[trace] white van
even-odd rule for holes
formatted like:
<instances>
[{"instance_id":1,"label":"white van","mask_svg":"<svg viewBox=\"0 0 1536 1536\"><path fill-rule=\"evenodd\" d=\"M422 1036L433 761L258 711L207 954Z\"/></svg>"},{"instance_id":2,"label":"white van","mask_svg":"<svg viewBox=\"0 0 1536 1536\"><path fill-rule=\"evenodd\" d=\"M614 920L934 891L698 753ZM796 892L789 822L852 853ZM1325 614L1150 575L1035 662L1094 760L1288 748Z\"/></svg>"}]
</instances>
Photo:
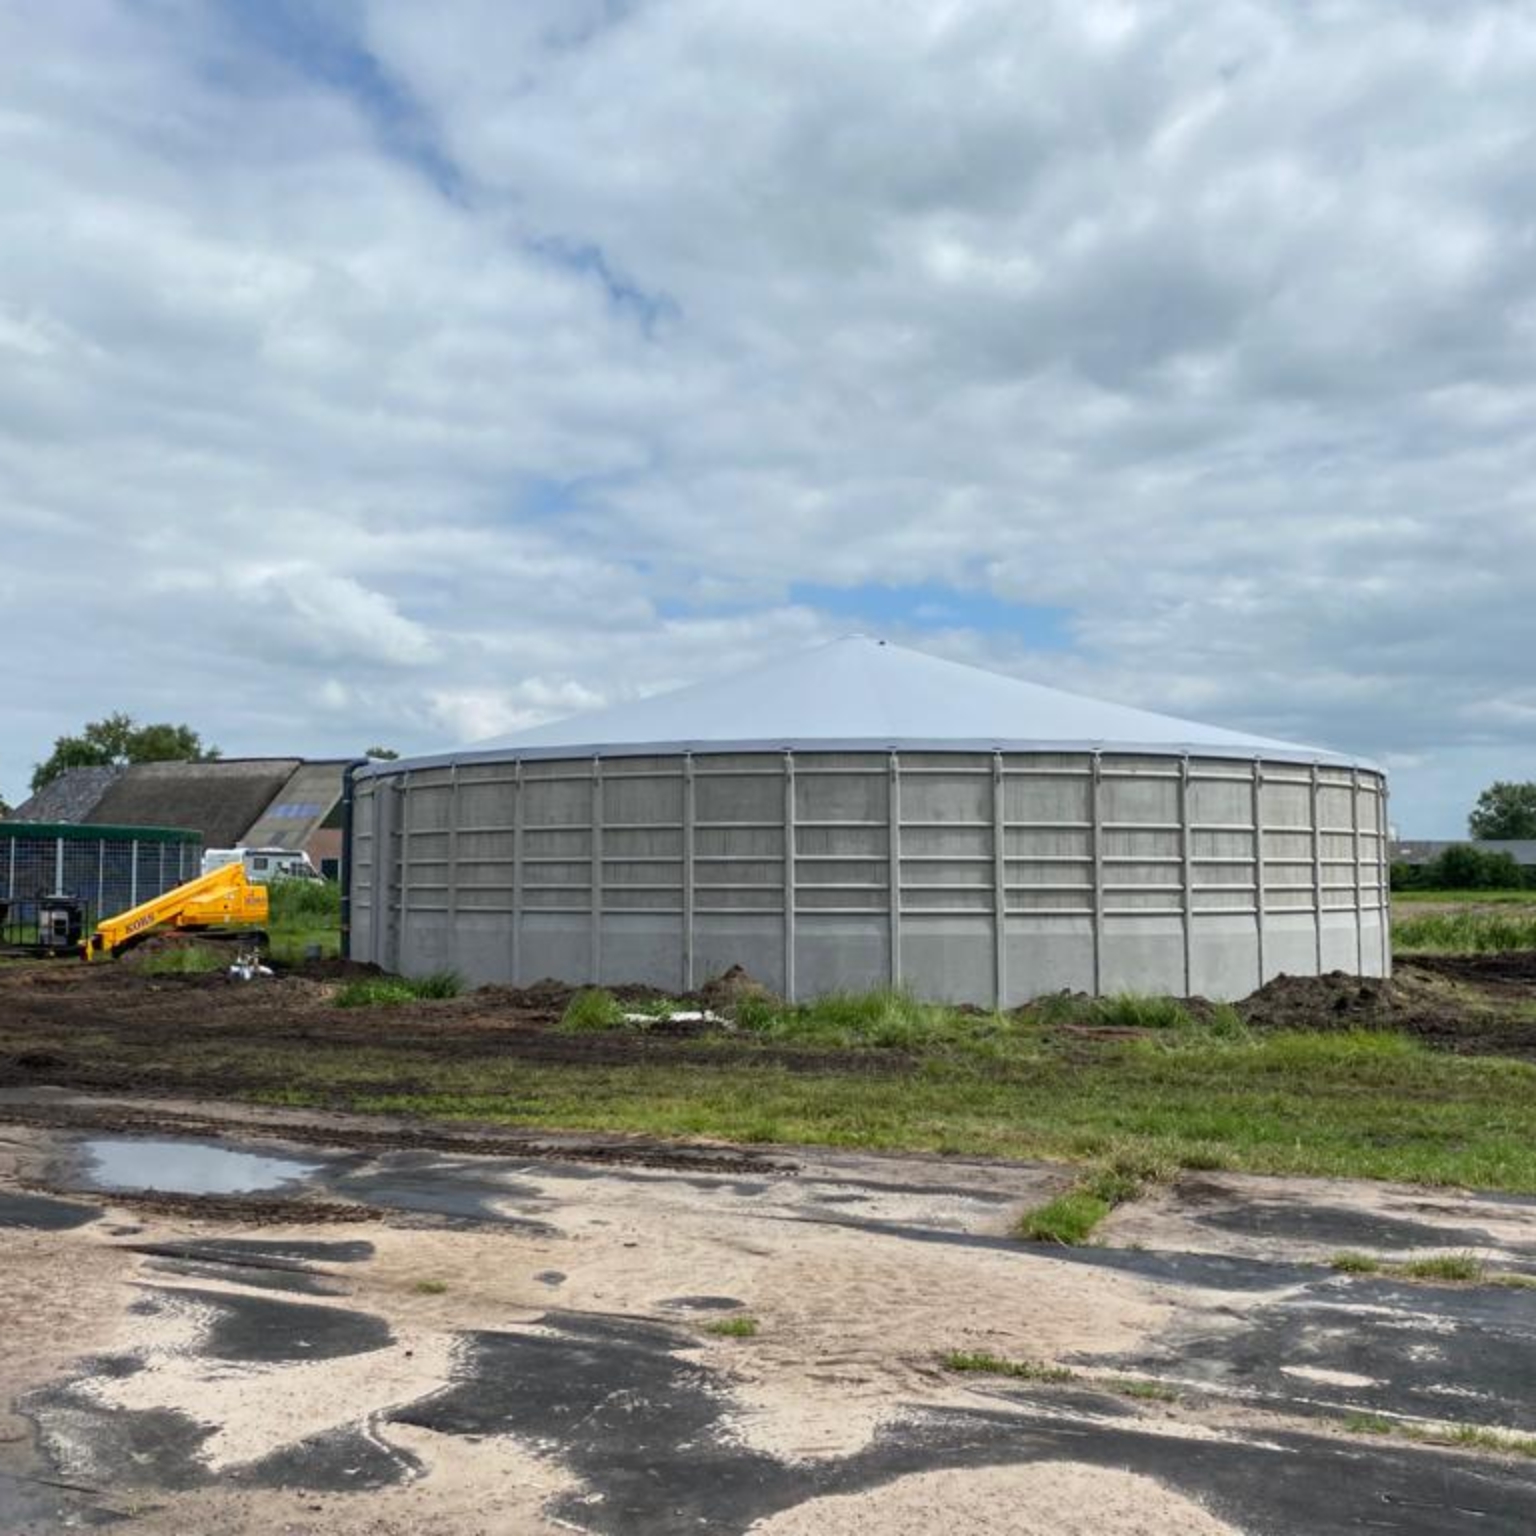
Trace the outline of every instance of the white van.
<instances>
[{"instance_id":1,"label":"white van","mask_svg":"<svg viewBox=\"0 0 1536 1536\"><path fill-rule=\"evenodd\" d=\"M238 847L229 849L205 849L202 858L201 872L205 874L238 861L244 862L247 877L255 884L265 884L275 878L317 880L321 878L305 852L275 847Z\"/></svg>"}]
</instances>

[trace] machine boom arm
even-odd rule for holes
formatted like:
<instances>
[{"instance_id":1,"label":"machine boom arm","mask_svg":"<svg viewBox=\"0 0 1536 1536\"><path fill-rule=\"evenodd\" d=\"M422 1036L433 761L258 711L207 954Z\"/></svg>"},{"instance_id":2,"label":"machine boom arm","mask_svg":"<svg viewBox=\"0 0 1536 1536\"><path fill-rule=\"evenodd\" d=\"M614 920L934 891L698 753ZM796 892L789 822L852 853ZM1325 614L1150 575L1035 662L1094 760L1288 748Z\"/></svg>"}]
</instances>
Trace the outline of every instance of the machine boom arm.
<instances>
[{"instance_id":1,"label":"machine boom arm","mask_svg":"<svg viewBox=\"0 0 1536 1536\"><path fill-rule=\"evenodd\" d=\"M267 887L250 882L240 861L213 870L98 924L83 946L87 960L115 955L160 928L201 929L240 925L264 925L269 909Z\"/></svg>"}]
</instances>

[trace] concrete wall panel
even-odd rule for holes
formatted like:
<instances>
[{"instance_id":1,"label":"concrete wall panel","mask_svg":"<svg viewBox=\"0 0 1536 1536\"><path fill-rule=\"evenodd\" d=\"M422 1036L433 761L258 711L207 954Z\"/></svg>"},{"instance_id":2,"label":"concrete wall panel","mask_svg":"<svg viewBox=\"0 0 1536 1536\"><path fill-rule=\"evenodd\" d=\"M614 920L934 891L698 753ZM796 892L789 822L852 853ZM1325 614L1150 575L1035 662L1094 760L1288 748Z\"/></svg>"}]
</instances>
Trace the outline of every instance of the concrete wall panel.
<instances>
[{"instance_id":1,"label":"concrete wall panel","mask_svg":"<svg viewBox=\"0 0 1536 1536\"><path fill-rule=\"evenodd\" d=\"M1005 935L1006 993L1003 1006L1014 1007L1036 997L1060 991L1092 992L1094 983L1094 949L1093 926L1091 916L1039 917L1009 914Z\"/></svg>"},{"instance_id":2,"label":"concrete wall panel","mask_svg":"<svg viewBox=\"0 0 1536 1536\"><path fill-rule=\"evenodd\" d=\"M797 996L812 997L834 991L862 990L890 985L891 963L889 920L886 916L853 916L801 913L797 919L795 965ZM914 991L923 991L921 983L914 981Z\"/></svg>"},{"instance_id":3,"label":"concrete wall panel","mask_svg":"<svg viewBox=\"0 0 1536 1536\"><path fill-rule=\"evenodd\" d=\"M905 916L901 925L901 984L924 997L947 1002L992 1006L995 1001L994 959L994 923L991 916Z\"/></svg>"},{"instance_id":4,"label":"concrete wall panel","mask_svg":"<svg viewBox=\"0 0 1536 1536\"><path fill-rule=\"evenodd\" d=\"M1223 914L1197 914L1192 926L1191 941L1192 973L1190 993L1216 1000L1229 1001L1247 996L1259 986L1258 935L1255 920L1251 915Z\"/></svg>"},{"instance_id":5,"label":"concrete wall panel","mask_svg":"<svg viewBox=\"0 0 1536 1536\"><path fill-rule=\"evenodd\" d=\"M683 945L683 923L680 915L641 913L617 913L608 911L603 920L598 981L604 985L640 984L678 992L684 988Z\"/></svg>"},{"instance_id":6,"label":"concrete wall panel","mask_svg":"<svg viewBox=\"0 0 1536 1536\"><path fill-rule=\"evenodd\" d=\"M593 981L590 919L576 914L541 912L528 912L523 915L519 934L517 984L525 986L546 979L583 984Z\"/></svg>"},{"instance_id":7,"label":"concrete wall panel","mask_svg":"<svg viewBox=\"0 0 1536 1536\"><path fill-rule=\"evenodd\" d=\"M1185 991L1185 958L1183 921L1178 917L1150 916L1109 916L1103 919L1100 964L1100 990L1105 993L1136 992L1157 995L1183 995Z\"/></svg>"}]
</instances>

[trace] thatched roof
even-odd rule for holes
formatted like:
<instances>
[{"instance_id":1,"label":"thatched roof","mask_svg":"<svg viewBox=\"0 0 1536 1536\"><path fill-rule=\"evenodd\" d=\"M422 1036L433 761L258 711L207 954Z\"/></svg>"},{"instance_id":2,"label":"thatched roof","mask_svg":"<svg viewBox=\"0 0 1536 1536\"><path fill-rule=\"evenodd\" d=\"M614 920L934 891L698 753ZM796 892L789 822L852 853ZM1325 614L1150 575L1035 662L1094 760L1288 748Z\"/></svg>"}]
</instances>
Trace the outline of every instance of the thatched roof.
<instances>
[{"instance_id":1,"label":"thatched roof","mask_svg":"<svg viewBox=\"0 0 1536 1536\"><path fill-rule=\"evenodd\" d=\"M242 841L247 830L258 820L301 764L296 758L235 759L204 763L175 762L136 764L124 769L84 820L88 823L182 827L201 832L206 847L233 847Z\"/></svg>"}]
</instances>

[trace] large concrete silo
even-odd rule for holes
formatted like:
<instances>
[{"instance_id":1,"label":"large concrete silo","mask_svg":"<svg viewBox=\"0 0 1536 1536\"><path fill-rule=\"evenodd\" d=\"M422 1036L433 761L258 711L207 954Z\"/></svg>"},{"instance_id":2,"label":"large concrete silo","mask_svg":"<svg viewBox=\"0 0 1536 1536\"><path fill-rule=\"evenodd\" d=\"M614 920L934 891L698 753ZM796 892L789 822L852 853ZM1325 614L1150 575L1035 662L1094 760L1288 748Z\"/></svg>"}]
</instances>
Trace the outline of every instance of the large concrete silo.
<instances>
[{"instance_id":1,"label":"large concrete silo","mask_svg":"<svg viewBox=\"0 0 1536 1536\"><path fill-rule=\"evenodd\" d=\"M1078 697L855 635L728 677L442 755L369 765L358 777L353 815L352 955L410 974L452 967L472 981L642 982L683 991L735 963L790 998L894 984L928 997L1008 1006L1062 988L1240 997L1278 973L1389 972L1384 778L1375 767L1346 757Z\"/></svg>"}]
</instances>

